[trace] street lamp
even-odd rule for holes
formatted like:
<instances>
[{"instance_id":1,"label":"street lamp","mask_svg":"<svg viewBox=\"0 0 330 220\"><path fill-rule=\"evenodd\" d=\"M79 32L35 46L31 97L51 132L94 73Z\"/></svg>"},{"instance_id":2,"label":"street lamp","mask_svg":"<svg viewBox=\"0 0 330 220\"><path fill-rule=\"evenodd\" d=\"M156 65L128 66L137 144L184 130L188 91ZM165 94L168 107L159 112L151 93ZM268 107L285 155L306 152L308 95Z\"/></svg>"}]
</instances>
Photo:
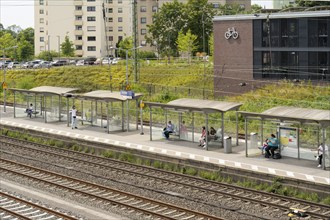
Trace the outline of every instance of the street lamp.
<instances>
[{"instance_id":1,"label":"street lamp","mask_svg":"<svg viewBox=\"0 0 330 220\"><path fill-rule=\"evenodd\" d=\"M137 46L139 47L129 49L125 49L112 47L110 49L120 50L125 51L126 59L126 86L129 85L128 72L128 53L129 51L138 49L144 47L142 46Z\"/></svg>"},{"instance_id":2,"label":"street lamp","mask_svg":"<svg viewBox=\"0 0 330 220\"><path fill-rule=\"evenodd\" d=\"M6 112L6 92L7 88L5 88L6 78L5 80L6 74L6 68L3 64L3 84L2 82L4 97L4 112ZM17 46L14 46L10 47L1 49L3 50L3 63L5 60L5 51L8 50L13 49L19 47Z\"/></svg>"},{"instance_id":3,"label":"street lamp","mask_svg":"<svg viewBox=\"0 0 330 220\"><path fill-rule=\"evenodd\" d=\"M58 41L58 51L59 61L60 59L60 36L57 35Z\"/></svg>"}]
</instances>

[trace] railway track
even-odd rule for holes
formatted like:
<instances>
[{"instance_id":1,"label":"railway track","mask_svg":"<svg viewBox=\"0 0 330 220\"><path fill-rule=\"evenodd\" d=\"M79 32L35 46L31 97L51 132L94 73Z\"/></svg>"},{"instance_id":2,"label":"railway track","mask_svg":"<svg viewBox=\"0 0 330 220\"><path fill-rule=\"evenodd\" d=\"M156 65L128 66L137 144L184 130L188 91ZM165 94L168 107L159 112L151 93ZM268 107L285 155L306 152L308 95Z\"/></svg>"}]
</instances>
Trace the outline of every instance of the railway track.
<instances>
[{"instance_id":1,"label":"railway track","mask_svg":"<svg viewBox=\"0 0 330 220\"><path fill-rule=\"evenodd\" d=\"M40 157L47 155L58 158L64 158L72 163L76 163L76 166L83 167L91 167L112 172L133 176L136 178L142 178L147 179L155 184L162 185L169 185L179 189L185 188L194 192L194 195L188 195L197 199L203 194L207 193L211 197L216 197L220 200L231 200L242 201L250 203L259 204L261 207L281 210L286 215L290 210L290 208L305 210L307 215L319 219L327 219L330 214L330 207L325 205L309 202L302 200L276 195L271 193L261 192L231 185L202 179L166 171L155 169L149 167L133 165L128 163L85 154L73 151L55 148L43 145L41 147L40 145L23 141L18 141L21 144L16 143L12 143L12 141L16 142L18 140L5 137L0 141L6 144L6 146L12 146L15 148L21 148L27 155L29 150L34 155L40 155ZM240 213L244 213L238 208L233 208L230 210ZM216 207L216 204L208 204L213 205Z\"/></svg>"},{"instance_id":2,"label":"railway track","mask_svg":"<svg viewBox=\"0 0 330 220\"><path fill-rule=\"evenodd\" d=\"M22 199L4 192L0 191L0 219L8 219L6 220L14 219L31 220L29 219L48 220L76 220L79 218L55 210L51 208L47 208L38 204Z\"/></svg>"},{"instance_id":3,"label":"railway track","mask_svg":"<svg viewBox=\"0 0 330 220\"><path fill-rule=\"evenodd\" d=\"M126 192L113 189L99 185L90 182L84 181L63 175L51 172L33 167L7 160L0 159L0 170L7 174L21 176L39 183L41 182L49 187L55 187L67 191L67 193L71 193L78 194L95 202L99 202L108 203L113 206L120 206L121 209L126 209L129 213L137 212L137 215L144 215L149 218L151 217L165 219L188 219L192 220L197 219L201 220L206 219L222 220L222 218L217 217L184 208L158 201L131 194Z\"/></svg>"}]
</instances>

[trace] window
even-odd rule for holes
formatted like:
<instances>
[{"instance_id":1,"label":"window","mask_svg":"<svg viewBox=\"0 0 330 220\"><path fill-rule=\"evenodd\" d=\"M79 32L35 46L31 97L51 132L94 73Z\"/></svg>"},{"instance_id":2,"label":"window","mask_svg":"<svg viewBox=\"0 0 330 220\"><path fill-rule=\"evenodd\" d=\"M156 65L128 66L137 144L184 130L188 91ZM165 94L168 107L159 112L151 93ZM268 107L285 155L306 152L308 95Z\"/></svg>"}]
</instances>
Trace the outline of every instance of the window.
<instances>
[{"instance_id":1,"label":"window","mask_svg":"<svg viewBox=\"0 0 330 220\"><path fill-rule=\"evenodd\" d=\"M119 26L118 29L119 32L122 32L123 31L123 27L121 26Z\"/></svg>"},{"instance_id":2,"label":"window","mask_svg":"<svg viewBox=\"0 0 330 220\"><path fill-rule=\"evenodd\" d=\"M44 0L39 0L39 5L44 5Z\"/></svg>"},{"instance_id":3,"label":"window","mask_svg":"<svg viewBox=\"0 0 330 220\"><path fill-rule=\"evenodd\" d=\"M44 27L40 27L39 32L42 33L44 32Z\"/></svg>"},{"instance_id":4,"label":"window","mask_svg":"<svg viewBox=\"0 0 330 220\"><path fill-rule=\"evenodd\" d=\"M82 50L82 45L76 45L76 50Z\"/></svg>"},{"instance_id":5,"label":"window","mask_svg":"<svg viewBox=\"0 0 330 220\"><path fill-rule=\"evenodd\" d=\"M44 46L40 46L40 51L45 51L45 47Z\"/></svg>"},{"instance_id":6,"label":"window","mask_svg":"<svg viewBox=\"0 0 330 220\"><path fill-rule=\"evenodd\" d=\"M109 27L108 28L107 26L108 32L112 32L113 31L113 27L111 26Z\"/></svg>"},{"instance_id":7,"label":"window","mask_svg":"<svg viewBox=\"0 0 330 220\"><path fill-rule=\"evenodd\" d=\"M89 16L88 18L87 16L87 21L96 21L96 17L94 16Z\"/></svg>"},{"instance_id":8,"label":"window","mask_svg":"<svg viewBox=\"0 0 330 220\"><path fill-rule=\"evenodd\" d=\"M108 39L109 41L113 41L113 36L109 36Z\"/></svg>"},{"instance_id":9,"label":"window","mask_svg":"<svg viewBox=\"0 0 330 220\"><path fill-rule=\"evenodd\" d=\"M213 8L219 8L220 6L220 4L218 3L213 3Z\"/></svg>"},{"instance_id":10,"label":"window","mask_svg":"<svg viewBox=\"0 0 330 220\"><path fill-rule=\"evenodd\" d=\"M147 10L146 6L141 6L140 8L140 12L146 12Z\"/></svg>"},{"instance_id":11,"label":"window","mask_svg":"<svg viewBox=\"0 0 330 220\"><path fill-rule=\"evenodd\" d=\"M109 17L108 20L108 22L113 22L113 18L111 17Z\"/></svg>"},{"instance_id":12,"label":"window","mask_svg":"<svg viewBox=\"0 0 330 220\"><path fill-rule=\"evenodd\" d=\"M94 26L87 26L87 31L96 31L96 27Z\"/></svg>"},{"instance_id":13,"label":"window","mask_svg":"<svg viewBox=\"0 0 330 220\"><path fill-rule=\"evenodd\" d=\"M122 0L118 0L118 3L121 4L124 2Z\"/></svg>"},{"instance_id":14,"label":"window","mask_svg":"<svg viewBox=\"0 0 330 220\"><path fill-rule=\"evenodd\" d=\"M82 35L76 35L76 40L82 40Z\"/></svg>"},{"instance_id":15,"label":"window","mask_svg":"<svg viewBox=\"0 0 330 220\"><path fill-rule=\"evenodd\" d=\"M87 49L87 51L96 51L96 46L88 46Z\"/></svg>"},{"instance_id":16,"label":"window","mask_svg":"<svg viewBox=\"0 0 330 220\"><path fill-rule=\"evenodd\" d=\"M122 41L123 40L123 36L118 36L118 42Z\"/></svg>"},{"instance_id":17,"label":"window","mask_svg":"<svg viewBox=\"0 0 330 220\"><path fill-rule=\"evenodd\" d=\"M80 25L76 25L75 28L75 30L82 30L82 26Z\"/></svg>"},{"instance_id":18,"label":"window","mask_svg":"<svg viewBox=\"0 0 330 220\"><path fill-rule=\"evenodd\" d=\"M39 12L39 14L44 14L44 10L42 9L40 9Z\"/></svg>"},{"instance_id":19,"label":"window","mask_svg":"<svg viewBox=\"0 0 330 220\"><path fill-rule=\"evenodd\" d=\"M95 2L95 0L87 0L87 2Z\"/></svg>"},{"instance_id":20,"label":"window","mask_svg":"<svg viewBox=\"0 0 330 220\"><path fill-rule=\"evenodd\" d=\"M82 6L75 6L75 10L77 11L81 11L82 10Z\"/></svg>"},{"instance_id":21,"label":"window","mask_svg":"<svg viewBox=\"0 0 330 220\"><path fill-rule=\"evenodd\" d=\"M113 2L113 0L107 0L107 3L112 4Z\"/></svg>"},{"instance_id":22,"label":"window","mask_svg":"<svg viewBox=\"0 0 330 220\"><path fill-rule=\"evenodd\" d=\"M141 46L146 46L146 41L144 40L142 41L141 42Z\"/></svg>"},{"instance_id":23,"label":"window","mask_svg":"<svg viewBox=\"0 0 330 220\"><path fill-rule=\"evenodd\" d=\"M118 17L118 22L123 22L123 18L122 17Z\"/></svg>"},{"instance_id":24,"label":"window","mask_svg":"<svg viewBox=\"0 0 330 220\"><path fill-rule=\"evenodd\" d=\"M40 42L44 42L44 37L40 37Z\"/></svg>"},{"instance_id":25,"label":"window","mask_svg":"<svg viewBox=\"0 0 330 220\"><path fill-rule=\"evenodd\" d=\"M146 29L141 29L141 35L145 35L147 31Z\"/></svg>"},{"instance_id":26,"label":"window","mask_svg":"<svg viewBox=\"0 0 330 220\"><path fill-rule=\"evenodd\" d=\"M87 11L96 11L96 8L93 6L88 6L87 9Z\"/></svg>"},{"instance_id":27,"label":"window","mask_svg":"<svg viewBox=\"0 0 330 220\"><path fill-rule=\"evenodd\" d=\"M113 8L108 8L108 13L113 13Z\"/></svg>"},{"instance_id":28,"label":"window","mask_svg":"<svg viewBox=\"0 0 330 220\"><path fill-rule=\"evenodd\" d=\"M87 41L96 41L96 37L94 36L88 36L87 39Z\"/></svg>"},{"instance_id":29,"label":"window","mask_svg":"<svg viewBox=\"0 0 330 220\"><path fill-rule=\"evenodd\" d=\"M78 20L82 20L82 16L76 16L75 19Z\"/></svg>"},{"instance_id":30,"label":"window","mask_svg":"<svg viewBox=\"0 0 330 220\"><path fill-rule=\"evenodd\" d=\"M42 23L44 23L44 18L40 18L39 22Z\"/></svg>"},{"instance_id":31,"label":"window","mask_svg":"<svg viewBox=\"0 0 330 220\"><path fill-rule=\"evenodd\" d=\"M141 24L145 24L147 21L146 17L141 17Z\"/></svg>"},{"instance_id":32,"label":"window","mask_svg":"<svg viewBox=\"0 0 330 220\"><path fill-rule=\"evenodd\" d=\"M122 13L123 11L123 9L122 8L118 8L118 13Z\"/></svg>"},{"instance_id":33,"label":"window","mask_svg":"<svg viewBox=\"0 0 330 220\"><path fill-rule=\"evenodd\" d=\"M152 12L157 12L158 11L158 7L156 6L152 6Z\"/></svg>"}]
</instances>

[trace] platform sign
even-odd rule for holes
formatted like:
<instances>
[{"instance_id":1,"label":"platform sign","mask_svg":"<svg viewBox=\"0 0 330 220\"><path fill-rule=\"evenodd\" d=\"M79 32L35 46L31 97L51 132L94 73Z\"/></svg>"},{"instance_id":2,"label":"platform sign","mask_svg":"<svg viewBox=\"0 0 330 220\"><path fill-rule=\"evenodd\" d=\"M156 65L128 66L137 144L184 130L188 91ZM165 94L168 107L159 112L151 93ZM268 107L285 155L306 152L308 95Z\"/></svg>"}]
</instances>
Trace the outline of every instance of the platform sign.
<instances>
[{"instance_id":1,"label":"platform sign","mask_svg":"<svg viewBox=\"0 0 330 220\"><path fill-rule=\"evenodd\" d=\"M9 88L8 87L6 83L7 82L3 82L2 84L2 88L5 89Z\"/></svg>"},{"instance_id":2,"label":"platform sign","mask_svg":"<svg viewBox=\"0 0 330 220\"><path fill-rule=\"evenodd\" d=\"M129 97L134 98L134 94L135 96L134 91L128 90L130 91L125 90L121 90L120 93L122 96L126 96Z\"/></svg>"}]
</instances>

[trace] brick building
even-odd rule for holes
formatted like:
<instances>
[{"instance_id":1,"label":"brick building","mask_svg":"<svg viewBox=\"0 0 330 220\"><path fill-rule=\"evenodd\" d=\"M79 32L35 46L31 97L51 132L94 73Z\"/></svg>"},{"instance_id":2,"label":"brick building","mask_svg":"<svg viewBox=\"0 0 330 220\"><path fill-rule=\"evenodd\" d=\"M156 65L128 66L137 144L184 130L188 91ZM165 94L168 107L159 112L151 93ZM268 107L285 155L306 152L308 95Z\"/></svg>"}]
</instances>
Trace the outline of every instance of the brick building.
<instances>
[{"instance_id":1,"label":"brick building","mask_svg":"<svg viewBox=\"0 0 330 220\"><path fill-rule=\"evenodd\" d=\"M244 92L257 87L266 82L275 80L286 79L310 80L316 82L328 83L330 80L329 68L330 64L330 42L329 38L330 24L330 10L323 11L312 11L265 14L226 16L214 17L214 86L216 91L222 91L238 93Z\"/></svg>"}]
</instances>

